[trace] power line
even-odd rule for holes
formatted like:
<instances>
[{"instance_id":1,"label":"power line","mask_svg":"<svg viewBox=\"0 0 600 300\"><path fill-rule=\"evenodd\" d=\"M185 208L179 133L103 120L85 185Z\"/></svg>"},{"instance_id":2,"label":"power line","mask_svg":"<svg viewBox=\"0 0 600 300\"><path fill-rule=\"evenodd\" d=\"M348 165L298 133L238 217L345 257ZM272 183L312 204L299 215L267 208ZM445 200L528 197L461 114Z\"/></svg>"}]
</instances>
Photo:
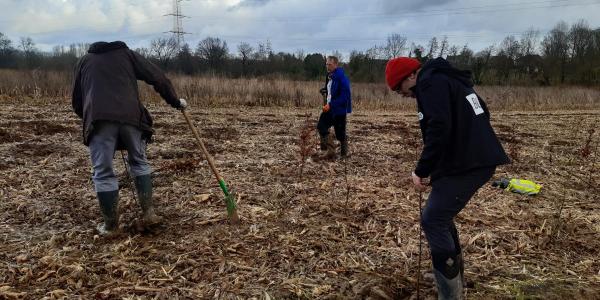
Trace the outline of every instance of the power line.
<instances>
[{"instance_id":1,"label":"power line","mask_svg":"<svg viewBox=\"0 0 600 300\"><path fill-rule=\"evenodd\" d=\"M267 40L276 41L299 41L322 42L341 42L364 41L387 41L387 37L358 38L356 37L340 38L339 36L333 37L323 37L319 38L309 37L302 37L298 38L290 37L281 38L264 36L263 37L253 36L223 35L215 35L216 37L235 40L254 40L263 41ZM490 35L484 33L474 34L442 34L438 33L415 33L403 35L409 39L416 39L425 37L430 38L435 36L453 38L473 38L486 37ZM504 34L517 36L525 34L530 31L520 31L518 32L494 32L498 34ZM202 35L199 33L192 33L192 35ZM542 30L540 33L550 31L548 30Z\"/></svg>"},{"instance_id":2,"label":"power line","mask_svg":"<svg viewBox=\"0 0 600 300\"><path fill-rule=\"evenodd\" d=\"M546 0L544 1L536 1L498 4L438 9L428 9L425 11L398 13L371 13L344 15L310 16L278 18L272 17L264 18L260 17L252 18L244 18L244 22L305 22L317 20L326 20L330 21L360 18L373 18L384 19L402 17L415 17L464 14L487 13L492 13L516 10L520 10L546 8L554 8L574 6L596 5L600 4L599 0L575 3L571 0ZM206 16L197 15L195 16L186 16L182 15L179 17L194 17L203 20L209 20L218 21L227 20L226 17L215 18L214 15ZM181 9L178 11L174 2L173 12L167 15L174 16L180 14ZM26 18L14 18L7 20L0 20L0 22L10 22L18 20L26 20ZM110 8L105 11L115 10L118 8ZM540 4L549 4L540 6ZM184 0L179 0L178 3ZM235 16L232 18L239 18Z\"/></svg>"},{"instance_id":3,"label":"power line","mask_svg":"<svg viewBox=\"0 0 600 300\"><path fill-rule=\"evenodd\" d=\"M310 37L287 38L269 37L225 35L215 35L217 36L232 40L260 40L308 42L319 42L338 43L364 41L385 41L387 38L345 38L337 36L329 38L327 37L318 38ZM501 8L513 10L517 9L521 10L538 8L540 7L523 7L515 8L516 3L504 4L487 5L468 7L456 8L444 10L429 10L426 12L419 12L420 16L425 16L425 14L434 15L481 13L481 11L473 11L473 9L482 9ZM173 0L173 12L168 16L173 16L174 22L173 30L168 32L173 33L179 40L178 45L183 45L183 35L189 32L184 32L181 20L184 16L181 9L180 2L183 0ZM521 3L525 5L535 5L546 4L545 8L553 8L569 6L594 5L600 4L600 1L572 3L572 1L560 0L553 0L551 1L536 1ZM338 18L359 18L383 16L382 18L407 16L412 17L417 16L417 13L405 13L389 15L387 14L374 14L365 14L338 16ZM480 34L446 34L445 36L451 37L477 38L490 36L482 33ZM419 40L418 36L444 36L443 34L438 33L432 34L418 33L408 34L406 38ZM77 28L51 31L30 33L28 35L39 35L66 32ZM128 22L129 24L134 25L157 22L162 20L154 20L150 19L142 22ZM284 21L276 18L269 19L254 19L254 21L261 21L265 22L276 21ZM322 17L306 17L301 21L310 21L311 18L324 18ZM508 34L519 35L519 32L508 32ZM144 34L144 36L149 36L155 34ZM200 35L200 33L196 33L193 35ZM497 11L486 11L488 12L496 12Z\"/></svg>"},{"instance_id":4,"label":"power line","mask_svg":"<svg viewBox=\"0 0 600 300\"><path fill-rule=\"evenodd\" d=\"M347 15L311 16L278 18L271 17L267 18L244 18L244 22L309 22L327 20L327 22L337 21L351 19L371 18L384 19L403 17L407 18L432 16L473 14L484 13L495 13L518 10L523 10L547 8L594 5L600 4L600 1L574 3L568 0L552 0L548 1L540 1L490 5L456 8L436 9L418 12L394 13L371 13ZM192 16L204 20L222 21L226 18L210 18L213 16Z\"/></svg>"}]
</instances>

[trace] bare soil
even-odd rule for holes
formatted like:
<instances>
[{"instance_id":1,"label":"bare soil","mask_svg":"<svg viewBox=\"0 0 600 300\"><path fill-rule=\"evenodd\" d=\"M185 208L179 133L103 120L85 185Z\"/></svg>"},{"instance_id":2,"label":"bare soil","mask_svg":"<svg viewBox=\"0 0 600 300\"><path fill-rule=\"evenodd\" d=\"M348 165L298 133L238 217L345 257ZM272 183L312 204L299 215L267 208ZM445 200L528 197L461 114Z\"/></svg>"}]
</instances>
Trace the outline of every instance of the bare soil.
<instances>
[{"instance_id":1,"label":"bare soil","mask_svg":"<svg viewBox=\"0 0 600 300\"><path fill-rule=\"evenodd\" d=\"M157 209L167 222L161 230L138 232L133 224L140 213L118 152L114 161L121 184L120 207L123 233L112 239L96 236L95 227L101 220L91 180L91 169L87 148L81 143L80 122L67 105L34 106L14 100L0 107L0 298L38 299L42 298L155 299L207 298L224 299L399 299L415 297L419 250L418 197L408 179L421 144L416 115L404 112L359 111L349 117L350 157L347 161L318 159L317 139L300 139L308 111L258 108L242 109L194 109L190 111L225 180L236 190L241 225L228 225L223 197L182 116L165 105L149 106L156 123L155 141L147 150L152 165ZM493 114L493 124L514 164L499 167L496 176L527 178L543 185L542 193L534 197L520 196L485 185L456 219L466 259L467 299L511 299L516 297L542 299L600 299L600 264L599 131L592 136L588 152L583 151L591 129L599 130L600 111L559 111L555 112L509 112ZM424 241L421 294L432 299L436 295L431 279L429 254ZM301 162L301 140L311 143L306 161ZM313 127L319 112L312 112Z\"/></svg>"}]
</instances>

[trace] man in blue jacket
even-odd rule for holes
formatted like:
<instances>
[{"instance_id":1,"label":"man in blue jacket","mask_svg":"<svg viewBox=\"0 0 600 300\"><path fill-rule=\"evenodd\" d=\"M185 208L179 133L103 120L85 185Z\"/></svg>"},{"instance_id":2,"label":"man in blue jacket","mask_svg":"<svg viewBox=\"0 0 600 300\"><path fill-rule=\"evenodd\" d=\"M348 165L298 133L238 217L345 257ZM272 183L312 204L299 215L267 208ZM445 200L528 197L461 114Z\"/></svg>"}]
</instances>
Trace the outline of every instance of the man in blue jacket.
<instances>
[{"instance_id":1,"label":"man in blue jacket","mask_svg":"<svg viewBox=\"0 0 600 300\"><path fill-rule=\"evenodd\" d=\"M326 93L326 100L323 107L323 111L321 115L317 126L321 139L321 150L327 150L327 142L330 127L334 126L335 135L340 143L340 153L343 158L348 157L348 143L346 131L346 114L351 113L352 111L351 94L350 83L342 68L338 66L338 58L334 56L328 56L326 62L326 67L328 74L326 85L326 89L322 90Z\"/></svg>"},{"instance_id":2,"label":"man in blue jacket","mask_svg":"<svg viewBox=\"0 0 600 300\"><path fill-rule=\"evenodd\" d=\"M430 247L439 299L462 299L464 264L457 230L453 219L464 207L477 190L491 178L497 166L508 163L508 159L490 124L490 114L484 102L474 90L470 71L462 71L455 68L442 58L431 60L421 66L420 62L412 58L400 57L389 61L386 67L386 80L389 88L406 97L417 98L418 116L424 144L420 158L412 175L413 183L418 190L425 190L428 181L432 187L426 206L421 217L421 223Z\"/></svg>"}]
</instances>

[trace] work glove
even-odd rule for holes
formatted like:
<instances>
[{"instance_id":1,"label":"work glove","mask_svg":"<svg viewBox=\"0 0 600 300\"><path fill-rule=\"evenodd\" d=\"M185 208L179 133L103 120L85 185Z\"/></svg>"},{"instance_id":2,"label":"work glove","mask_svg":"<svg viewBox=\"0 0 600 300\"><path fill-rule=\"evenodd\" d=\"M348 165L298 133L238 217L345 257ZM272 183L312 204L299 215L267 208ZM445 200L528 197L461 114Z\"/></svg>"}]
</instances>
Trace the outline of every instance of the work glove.
<instances>
[{"instance_id":1,"label":"work glove","mask_svg":"<svg viewBox=\"0 0 600 300\"><path fill-rule=\"evenodd\" d=\"M180 101L180 103L178 108L176 109L182 110L182 111L186 109L188 105L186 100L182 98L178 100Z\"/></svg>"},{"instance_id":2,"label":"work glove","mask_svg":"<svg viewBox=\"0 0 600 300\"><path fill-rule=\"evenodd\" d=\"M326 96L327 94L327 89L328 88L324 87L319 90L319 91L322 96Z\"/></svg>"},{"instance_id":3,"label":"work glove","mask_svg":"<svg viewBox=\"0 0 600 300\"><path fill-rule=\"evenodd\" d=\"M323 106L323 112L325 113L329 111L330 110L330 106L329 104L325 104L327 105Z\"/></svg>"}]
</instances>

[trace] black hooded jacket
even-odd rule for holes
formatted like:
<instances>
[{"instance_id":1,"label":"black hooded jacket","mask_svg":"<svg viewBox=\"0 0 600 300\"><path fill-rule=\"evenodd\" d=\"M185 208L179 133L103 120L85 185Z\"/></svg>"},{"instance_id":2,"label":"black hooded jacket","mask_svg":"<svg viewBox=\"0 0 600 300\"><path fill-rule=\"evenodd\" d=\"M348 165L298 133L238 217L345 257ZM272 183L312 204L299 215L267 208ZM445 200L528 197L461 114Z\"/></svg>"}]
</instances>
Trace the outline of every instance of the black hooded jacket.
<instances>
[{"instance_id":1,"label":"black hooded jacket","mask_svg":"<svg viewBox=\"0 0 600 300\"><path fill-rule=\"evenodd\" d=\"M144 137L149 141L152 134L152 120L150 115L139 99L137 80L142 80L149 84L173 107L178 107L180 102L170 81L158 67L137 53L129 49L125 43L117 41L115 42L98 42L91 45L87 53L78 62L75 69L72 96L72 106L76 114L83 119L83 140L85 145L89 145L89 139L92 133L95 121L114 121L132 125L141 129L144 133Z\"/></svg>"},{"instance_id":2,"label":"black hooded jacket","mask_svg":"<svg viewBox=\"0 0 600 300\"><path fill-rule=\"evenodd\" d=\"M509 159L496 136L490 122L490 115L485 103L474 90L470 71L463 71L455 68L442 58L437 58L424 64L417 76L417 83L415 89L419 113L419 120L424 143L424 147L414 173L421 178L430 177L434 180L440 177L462 173L478 168L495 166L509 163Z\"/></svg>"}]
</instances>

